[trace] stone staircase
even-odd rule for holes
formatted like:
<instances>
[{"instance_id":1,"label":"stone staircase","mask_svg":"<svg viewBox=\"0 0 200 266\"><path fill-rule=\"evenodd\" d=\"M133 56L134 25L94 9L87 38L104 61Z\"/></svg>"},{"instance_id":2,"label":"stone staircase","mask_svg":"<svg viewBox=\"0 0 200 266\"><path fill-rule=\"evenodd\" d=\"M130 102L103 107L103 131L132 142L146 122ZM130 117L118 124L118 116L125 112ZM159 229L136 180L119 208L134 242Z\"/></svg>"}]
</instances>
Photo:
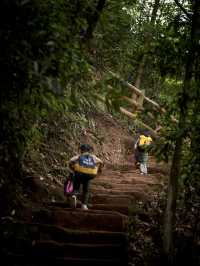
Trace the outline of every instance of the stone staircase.
<instances>
[{"instance_id":1,"label":"stone staircase","mask_svg":"<svg viewBox=\"0 0 200 266\"><path fill-rule=\"evenodd\" d=\"M34 210L30 210L29 215L24 222L6 223L1 225L1 236L4 242L3 247L1 251L4 262L3 266L19 266L23 265L28 266L48 266L52 265L61 266L67 265L72 266L124 266L128 265L127 239L127 229L129 208L133 201L146 197L148 192L149 186L156 185L154 178L150 176L141 178L137 170L133 169L125 173L111 170L106 172L106 174L96 178L92 183L91 188L91 195L89 209L88 211L84 211L79 208L75 209L71 209L67 202L61 202L49 203Z\"/></svg>"}]
</instances>

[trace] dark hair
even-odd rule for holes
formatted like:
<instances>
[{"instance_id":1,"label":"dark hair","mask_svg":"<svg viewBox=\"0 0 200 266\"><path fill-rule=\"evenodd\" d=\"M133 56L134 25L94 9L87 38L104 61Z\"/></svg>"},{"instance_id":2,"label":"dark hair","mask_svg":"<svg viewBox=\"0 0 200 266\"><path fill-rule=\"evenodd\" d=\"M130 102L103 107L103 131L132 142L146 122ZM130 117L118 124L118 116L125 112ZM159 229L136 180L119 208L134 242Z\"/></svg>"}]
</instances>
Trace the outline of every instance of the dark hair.
<instances>
[{"instance_id":1,"label":"dark hair","mask_svg":"<svg viewBox=\"0 0 200 266\"><path fill-rule=\"evenodd\" d=\"M93 148L88 144L81 144L80 147L80 151L83 152L89 152L93 151Z\"/></svg>"},{"instance_id":2,"label":"dark hair","mask_svg":"<svg viewBox=\"0 0 200 266\"><path fill-rule=\"evenodd\" d=\"M151 135L150 131L146 129L140 128L138 131L139 134L142 135L146 136L146 137Z\"/></svg>"},{"instance_id":3,"label":"dark hair","mask_svg":"<svg viewBox=\"0 0 200 266\"><path fill-rule=\"evenodd\" d=\"M143 133L146 137L150 136L150 132L148 130L144 130L144 133Z\"/></svg>"}]
</instances>

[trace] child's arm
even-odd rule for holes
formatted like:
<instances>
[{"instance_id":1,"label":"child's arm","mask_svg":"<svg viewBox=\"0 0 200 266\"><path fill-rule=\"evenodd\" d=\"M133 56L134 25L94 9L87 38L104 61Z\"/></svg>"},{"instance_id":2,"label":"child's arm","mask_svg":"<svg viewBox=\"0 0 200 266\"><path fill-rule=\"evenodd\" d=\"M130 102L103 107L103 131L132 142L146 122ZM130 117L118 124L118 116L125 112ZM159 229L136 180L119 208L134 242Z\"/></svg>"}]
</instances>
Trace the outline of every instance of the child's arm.
<instances>
[{"instance_id":1,"label":"child's arm","mask_svg":"<svg viewBox=\"0 0 200 266\"><path fill-rule=\"evenodd\" d=\"M74 165L78 159L79 157L80 156L75 156L71 158L69 162L69 167L72 172L74 171Z\"/></svg>"},{"instance_id":2,"label":"child's arm","mask_svg":"<svg viewBox=\"0 0 200 266\"><path fill-rule=\"evenodd\" d=\"M97 165L98 169L98 173L101 173L102 171L102 169L104 165L102 160L97 157L98 156L93 155L93 157Z\"/></svg>"}]
</instances>

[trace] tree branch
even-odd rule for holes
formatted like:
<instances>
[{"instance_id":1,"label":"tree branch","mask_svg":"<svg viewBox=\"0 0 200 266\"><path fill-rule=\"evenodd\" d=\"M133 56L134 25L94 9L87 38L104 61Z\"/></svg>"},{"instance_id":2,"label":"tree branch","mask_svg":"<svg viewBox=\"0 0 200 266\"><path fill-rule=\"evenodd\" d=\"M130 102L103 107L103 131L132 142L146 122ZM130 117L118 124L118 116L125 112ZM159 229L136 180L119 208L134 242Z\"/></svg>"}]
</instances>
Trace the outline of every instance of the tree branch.
<instances>
[{"instance_id":1,"label":"tree branch","mask_svg":"<svg viewBox=\"0 0 200 266\"><path fill-rule=\"evenodd\" d=\"M180 4L178 0L174 0L176 4L184 13L191 21L191 16L184 7Z\"/></svg>"}]
</instances>

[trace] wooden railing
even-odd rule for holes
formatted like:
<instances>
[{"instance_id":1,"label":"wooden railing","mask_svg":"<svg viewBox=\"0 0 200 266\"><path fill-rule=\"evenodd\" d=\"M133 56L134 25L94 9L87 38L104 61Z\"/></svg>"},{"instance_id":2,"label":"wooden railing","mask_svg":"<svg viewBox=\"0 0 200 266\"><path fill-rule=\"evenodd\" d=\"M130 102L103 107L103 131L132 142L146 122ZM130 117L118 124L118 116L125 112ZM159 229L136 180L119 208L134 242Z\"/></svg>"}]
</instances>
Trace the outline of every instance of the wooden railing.
<instances>
[{"instance_id":1,"label":"wooden railing","mask_svg":"<svg viewBox=\"0 0 200 266\"><path fill-rule=\"evenodd\" d=\"M153 109L162 114L166 114L166 110L162 107L156 102L145 96L144 92L140 90L135 86L131 84L123 79L117 74L112 72L113 71L109 71L109 72L113 77L117 79L126 86L130 89L132 90L132 98L125 96L121 97L126 101L129 102L134 107L132 112L121 106L120 109L121 113L125 114L127 116L132 119L137 119L137 123L143 127L149 130L153 136L157 136L159 131L162 127L161 125L157 125L155 129L151 128L151 127L140 120L138 118L137 113L143 111L144 111L143 102L148 102L153 108ZM146 113L150 119L154 119L155 116L150 112ZM171 116L171 120L175 123L179 122L178 121L174 116Z\"/></svg>"}]
</instances>

